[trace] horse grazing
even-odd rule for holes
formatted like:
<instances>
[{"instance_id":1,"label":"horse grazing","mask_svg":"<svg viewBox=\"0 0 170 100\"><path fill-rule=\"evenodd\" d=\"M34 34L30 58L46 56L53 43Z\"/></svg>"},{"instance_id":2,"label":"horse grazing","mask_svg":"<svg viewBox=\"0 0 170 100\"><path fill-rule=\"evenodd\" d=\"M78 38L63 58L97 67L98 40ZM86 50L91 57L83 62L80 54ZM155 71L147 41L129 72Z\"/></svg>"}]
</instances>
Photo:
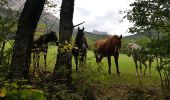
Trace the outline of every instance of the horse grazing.
<instances>
[{"instance_id":1,"label":"horse grazing","mask_svg":"<svg viewBox=\"0 0 170 100\"><path fill-rule=\"evenodd\" d=\"M151 64L154 60L154 56L152 55L146 54L148 55L141 54L143 53L139 51L142 50L141 46L138 45L134 43L128 43L127 47L128 51L128 56L132 55L135 65L136 69L136 75L138 75L138 62L139 60L140 68L140 72L142 76L142 63L145 67L144 74L145 76L146 70L148 66L146 63L146 61L149 61L149 72L151 76ZM147 49L144 49L145 52Z\"/></svg>"},{"instance_id":2,"label":"horse grazing","mask_svg":"<svg viewBox=\"0 0 170 100\"><path fill-rule=\"evenodd\" d=\"M46 63L46 59L48 48L48 43L51 42L55 42L57 46L58 44L58 39L56 35L56 32L52 31L49 32L49 33L42 35L37 39L33 41L32 46L33 59L33 63L35 67L39 67L39 61L40 55L39 55L41 52L44 53L44 58L45 66L45 70L47 67ZM37 60L36 62L34 61Z\"/></svg>"},{"instance_id":3,"label":"horse grazing","mask_svg":"<svg viewBox=\"0 0 170 100\"><path fill-rule=\"evenodd\" d=\"M113 35L115 36L111 36L104 40L100 40L96 41L95 46L95 50L94 52L97 64L98 63L100 63L103 57L107 57L109 67L108 71L110 75L111 73L111 56L114 56L116 67L117 72L118 76L120 74L119 70L118 61L119 55L119 51L121 47L121 42L122 34L121 36Z\"/></svg>"},{"instance_id":4,"label":"horse grazing","mask_svg":"<svg viewBox=\"0 0 170 100\"><path fill-rule=\"evenodd\" d=\"M78 61L80 61L80 63L85 62L87 56L87 52L88 46L84 32L84 26L83 29L80 29L78 26L78 32L75 39L75 45L77 48L74 47L72 50L72 53L75 59L76 69L76 73L78 70Z\"/></svg>"}]
</instances>

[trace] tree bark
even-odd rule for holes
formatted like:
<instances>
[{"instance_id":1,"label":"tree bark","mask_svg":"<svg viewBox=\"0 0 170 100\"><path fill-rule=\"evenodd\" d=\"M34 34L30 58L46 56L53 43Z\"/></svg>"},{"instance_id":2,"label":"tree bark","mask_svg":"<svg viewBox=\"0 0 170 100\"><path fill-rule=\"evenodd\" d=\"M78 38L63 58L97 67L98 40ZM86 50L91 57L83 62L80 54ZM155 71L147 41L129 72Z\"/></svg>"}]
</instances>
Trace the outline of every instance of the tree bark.
<instances>
[{"instance_id":1,"label":"tree bark","mask_svg":"<svg viewBox=\"0 0 170 100\"><path fill-rule=\"evenodd\" d=\"M45 0L27 0L25 4L24 8L22 12L19 20L18 27L16 34L15 42L13 52L11 66L9 77L11 80L20 79L24 79L22 78L28 79L29 77L29 72L31 56L31 47L34 35L37 25L38 22L41 15L42 11L44 7Z\"/></svg>"},{"instance_id":2,"label":"tree bark","mask_svg":"<svg viewBox=\"0 0 170 100\"><path fill-rule=\"evenodd\" d=\"M60 20L59 37L59 41L61 45L64 45L65 41L71 41L71 38L73 30L73 24L72 19L73 21L74 5L74 0L62 0L61 10L60 15ZM71 52L66 52L63 54L62 54L59 52L58 52L57 57L55 68L53 73L53 77L56 81L57 82L61 83L65 83L69 85L71 83L72 79L72 56ZM57 50L59 51L59 49Z\"/></svg>"}]
</instances>

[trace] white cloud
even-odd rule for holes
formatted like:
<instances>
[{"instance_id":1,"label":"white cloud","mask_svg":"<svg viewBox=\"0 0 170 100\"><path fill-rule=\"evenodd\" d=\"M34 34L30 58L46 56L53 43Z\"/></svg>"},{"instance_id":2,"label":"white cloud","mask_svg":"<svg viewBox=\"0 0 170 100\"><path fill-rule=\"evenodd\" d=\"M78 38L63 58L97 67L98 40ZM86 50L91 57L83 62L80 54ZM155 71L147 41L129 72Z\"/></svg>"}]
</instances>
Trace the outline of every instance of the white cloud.
<instances>
[{"instance_id":1,"label":"white cloud","mask_svg":"<svg viewBox=\"0 0 170 100\"><path fill-rule=\"evenodd\" d=\"M129 4L135 1L133 0L75 0L74 14L73 21L73 22L75 25L80 23L84 21L86 22L79 27L85 27L85 30L90 32L96 29L100 31L104 31L109 33L110 34L115 34L119 35L121 34L124 36L130 35L130 33L127 33L128 27L132 26L131 25L127 20L125 20L121 23L120 24L120 20L122 20L123 15L119 14L120 9L121 10L123 11L129 8ZM51 0L56 2L59 1L61 2L61 0ZM57 16L59 15L59 12L54 14ZM60 9L59 5L58 8L59 9Z\"/></svg>"},{"instance_id":2,"label":"white cloud","mask_svg":"<svg viewBox=\"0 0 170 100\"><path fill-rule=\"evenodd\" d=\"M121 18L122 20L122 15L119 14L120 9L121 10L127 10L125 9L129 8L129 4L135 0L75 0L74 20L74 24L81 23L79 22L86 21L83 25L80 26L85 26L85 30L87 31L91 31L94 29L96 29L100 31L105 31L109 33L110 34L119 34L117 35L123 34L124 36L126 35L130 35L130 33L127 33L127 30L130 25L131 27L131 24L126 20L123 21L125 22L120 23Z\"/></svg>"}]
</instances>

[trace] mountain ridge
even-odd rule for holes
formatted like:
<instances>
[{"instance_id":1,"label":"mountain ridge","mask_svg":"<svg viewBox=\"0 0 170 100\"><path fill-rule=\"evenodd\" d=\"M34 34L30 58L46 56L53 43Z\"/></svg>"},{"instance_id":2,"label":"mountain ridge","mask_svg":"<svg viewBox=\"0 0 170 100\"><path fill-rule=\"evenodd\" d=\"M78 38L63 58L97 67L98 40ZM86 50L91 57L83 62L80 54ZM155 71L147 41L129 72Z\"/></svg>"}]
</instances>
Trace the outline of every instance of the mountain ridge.
<instances>
[{"instance_id":1,"label":"mountain ridge","mask_svg":"<svg viewBox=\"0 0 170 100\"><path fill-rule=\"evenodd\" d=\"M85 33L87 37L87 42L88 40L90 47L89 45L90 49L92 49L93 51L94 47L95 46L93 46L96 41L102 39L106 38L111 35L106 32L99 31L94 29L92 32L86 32L85 30ZM59 33L59 18L58 18L49 12L45 12L44 11L45 15L44 17L47 19L46 22L49 30L50 28L51 30L51 26L52 27L52 30L57 31L55 32ZM40 32L36 32L35 36L37 39L40 35L44 34L45 31L46 33L46 26L42 18L41 18L39 22L39 24L37 28L37 30ZM123 37L123 41L125 40L127 42L134 42L139 39L144 37L144 36L138 33L139 34L135 34L128 36ZM24 3L25 0L8 0L8 2L12 2L10 3L12 8L12 5L14 6L13 8L20 8L20 5L23 5L19 3ZM73 34L72 39L74 40L76 36L77 30L78 29L73 29ZM6 12L6 10L2 9L0 9L0 13ZM53 28L52 26L53 25Z\"/></svg>"},{"instance_id":2,"label":"mountain ridge","mask_svg":"<svg viewBox=\"0 0 170 100\"><path fill-rule=\"evenodd\" d=\"M92 31L92 33L97 34L101 34L110 35L108 33L103 31L99 31L95 29Z\"/></svg>"}]
</instances>

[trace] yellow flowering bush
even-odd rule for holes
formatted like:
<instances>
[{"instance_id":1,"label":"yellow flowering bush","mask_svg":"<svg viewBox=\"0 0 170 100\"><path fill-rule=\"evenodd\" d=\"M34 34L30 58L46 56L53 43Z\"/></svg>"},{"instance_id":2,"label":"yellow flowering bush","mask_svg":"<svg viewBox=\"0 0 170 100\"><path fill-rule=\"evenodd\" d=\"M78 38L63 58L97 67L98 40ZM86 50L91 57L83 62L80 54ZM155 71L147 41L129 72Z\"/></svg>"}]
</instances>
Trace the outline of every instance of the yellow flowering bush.
<instances>
[{"instance_id":1,"label":"yellow flowering bush","mask_svg":"<svg viewBox=\"0 0 170 100\"><path fill-rule=\"evenodd\" d=\"M73 47L73 46L70 42L66 41L65 42L64 44L59 44L59 48L58 49L59 53L63 54L67 52L71 52L71 51Z\"/></svg>"}]
</instances>

